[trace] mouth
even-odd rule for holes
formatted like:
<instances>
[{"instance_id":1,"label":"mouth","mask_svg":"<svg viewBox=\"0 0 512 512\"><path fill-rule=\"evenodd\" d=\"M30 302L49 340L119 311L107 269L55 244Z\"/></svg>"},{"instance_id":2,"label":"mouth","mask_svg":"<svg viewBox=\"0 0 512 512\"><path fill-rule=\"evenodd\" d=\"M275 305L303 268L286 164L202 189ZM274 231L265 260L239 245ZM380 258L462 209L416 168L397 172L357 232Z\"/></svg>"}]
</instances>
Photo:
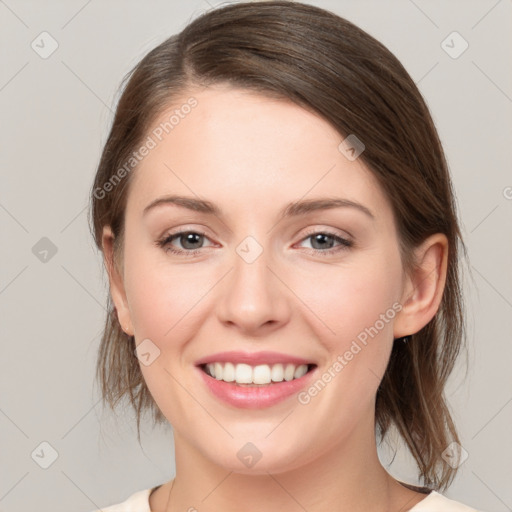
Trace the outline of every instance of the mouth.
<instances>
[{"instance_id":1,"label":"mouth","mask_svg":"<svg viewBox=\"0 0 512 512\"><path fill-rule=\"evenodd\" d=\"M200 378L213 397L230 406L242 409L263 409L270 408L296 395L311 383L319 371L317 364L309 362L302 358L274 353L245 354L240 353L222 353L210 356L196 363L197 372Z\"/></svg>"},{"instance_id":2,"label":"mouth","mask_svg":"<svg viewBox=\"0 0 512 512\"><path fill-rule=\"evenodd\" d=\"M205 374L214 379L242 387L259 387L270 386L285 382L290 382L301 378L315 369L317 365L313 363L304 364L282 363L264 364L252 365L244 363L220 362L221 361L197 365Z\"/></svg>"}]
</instances>

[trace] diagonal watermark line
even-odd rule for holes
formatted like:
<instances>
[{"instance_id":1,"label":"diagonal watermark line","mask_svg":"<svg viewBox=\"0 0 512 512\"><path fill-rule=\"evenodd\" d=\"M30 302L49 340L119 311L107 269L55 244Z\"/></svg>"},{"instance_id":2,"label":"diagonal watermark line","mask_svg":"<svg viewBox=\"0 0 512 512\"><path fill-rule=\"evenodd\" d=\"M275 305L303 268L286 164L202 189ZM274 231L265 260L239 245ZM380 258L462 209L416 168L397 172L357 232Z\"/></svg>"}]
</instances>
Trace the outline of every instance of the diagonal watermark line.
<instances>
[{"instance_id":1,"label":"diagonal watermark line","mask_svg":"<svg viewBox=\"0 0 512 512\"><path fill-rule=\"evenodd\" d=\"M234 471L230 471L219 483L219 484L212 489L201 501L204 502L213 492L219 488L222 484L233 472Z\"/></svg>"},{"instance_id":2,"label":"diagonal watermark line","mask_svg":"<svg viewBox=\"0 0 512 512\"><path fill-rule=\"evenodd\" d=\"M89 410L72 426L61 438L62 441L80 422L96 407L97 404L101 402L102 398L101 398L92 406L91 406Z\"/></svg>"},{"instance_id":3,"label":"diagonal watermark line","mask_svg":"<svg viewBox=\"0 0 512 512\"><path fill-rule=\"evenodd\" d=\"M1 498L0 499L1 502L17 485L30 473L28 471L24 476L19 479Z\"/></svg>"},{"instance_id":4,"label":"diagonal watermark line","mask_svg":"<svg viewBox=\"0 0 512 512\"><path fill-rule=\"evenodd\" d=\"M185 392L189 394L192 399L215 421L231 438L234 438L234 436L215 418L197 399L190 391L186 388L171 374L167 368L163 367L163 368Z\"/></svg>"},{"instance_id":5,"label":"diagonal watermark line","mask_svg":"<svg viewBox=\"0 0 512 512\"><path fill-rule=\"evenodd\" d=\"M0 88L0 92L17 76L29 63L29 61L27 61L9 80Z\"/></svg>"},{"instance_id":6,"label":"diagonal watermark line","mask_svg":"<svg viewBox=\"0 0 512 512\"><path fill-rule=\"evenodd\" d=\"M155 463L155 461L150 458L146 453L142 445L139 445L141 450L141 451L146 459L153 464L154 467L163 475L167 474L166 473L159 465Z\"/></svg>"},{"instance_id":7,"label":"diagonal watermark line","mask_svg":"<svg viewBox=\"0 0 512 512\"><path fill-rule=\"evenodd\" d=\"M368 367L367 367L370 372L374 375L378 382L382 382L382 380L384 376L385 372L384 373L383 375L379 377L379 375L378 375L374 372L372 368Z\"/></svg>"},{"instance_id":8,"label":"diagonal watermark line","mask_svg":"<svg viewBox=\"0 0 512 512\"><path fill-rule=\"evenodd\" d=\"M267 264L267 268L285 285L297 298L300 302L306 306L309 310L326 328L334 335L336 335L336 333L315 313L298 295L276 274Z\"/></svg>"},{"instance_id":9,"label":"diagonal watermark line","mask_svg":"<svg viewBox=\"0 0 512 512\"><path fill-rule=\"evenodd\" d=\"M61 30L64 29L84 8L93 0L89 0L70 18L61 28Z\"/></svg>"},{"instance_id":10,"label":"diagonal watermark line","mask_svg":"<svg viewBox=\"0 0 512 512\"><path fill-rule=\"evenodd\" d=\"M0 408L0 413L1 413L18 429L28 440L29 438L29 437L14 421L1 409Z\"/></svg>"},{"instance_id":11,"label":"diagonal watermark line","mask_svg":"<svg viewBox=\"0 0 512 512\"><path fill-rule=\"evenodd\" d=\"M201 300L203 300L206 295L216 286L227 274L232 271L234 267L231 267L210 289L201 297L199 299L195 304L193 304L187 312L165 333L164 336L167 336L170 331L193 309L194 309Z\"/></svg>"},{"instance_id":12,"label":"diagonal watermark line","mask_svg":"<svg viewBox=\"0 0 512 512\"><path fill-rule=\"evenodd\" d=\"M114 114L113 110L102 100L100 96L95 93L75 72L63 61L61 60L62 64L83 84L106 108L113 114Z\"/></svg>"},{"instance_id":13,"label":"diagonal watermark line","mask_svg":"<svg viewBox=\"0 0 512 512\"><path fill-rule=\"evenodd\" d=\"M512 507L511 507L502 500L488 485L484 482L482 478L480 478L473 470L472 472L476 478L478 478L483 485L504 505L506 506L508 510L512 510Z\"/></svg>"},{"instance_id":14,"label":"diagonal watermark line","mask_svg":"<svg viewBox=\"0 0 512 512\"><path fill-rule=\"evenodd\" d=\"M473 29L480 23L484 19L485 19L490 12L500 3L501 3L501 0L498 0L480 19L470 28Z\"/></svg>"},{"instance_id":15,"label":"diagonal watermark line","mask_svg":"<svg viewBox=\"0 0 512 512\"><path fill-rule=\"evenodd\" d=\"M77 280L62 264L60 265L73 280L87 293L96 303L100 305L100 307L106 311L107 311L105 307Z\"/></svg>"},{"instance_id":16,"label":"diagonal watermark line","mask_svg":"<svg viewBox=\"0 0 512 512\"><path fill-rule=\"evenodd\" d=\"M59 232L62 233L79 217L87 208L87 204L69 223Z\"/></svg>"},{"instance_id":17,"label":"diagonal watermark line","mask_svg":"<svg viewBox=\"0 0 512 512\"><path fill-rule=\"evenodd\" d=\"M25 228L25 226L21 224L17 218L12 215L0 202L0 207L19 225L28 235L29 231Z\"/></svg>"},{"instance_id":18,"label":"diagonal watermark line","mask_svg":"<svg viewBox=\"0 0 512 512\"><path fill-rule=\"evenodd\" d=\"M29 28L29 26L24 22L22 18L15 13L5 2L4 0L0 0L0 3L4 5L26 28Z\"/></svg>"},{"instance_id":19,"label":"diagonal watermark line","mask_svg":"<svg viewBox=\"0 0 512 512\"><path fill-rule=\"evenodd\" d=\"M429 75L432 70L439 64L439 61L438 61L416 82L416 85L419 85L422 80L428 75Z\"/></svg>"},{"instance_id":20,"label":"diagonal watermark line","mask_svg":"<svg viewBox=\"0 0 512 512\"><path fill-rule=\"evenodd\" d=\"M28 265L26 265L10 282L5 285L3 289L0 290L0 294L1 294L17 279L28 267Z\"/></svg>"},{"instance_id":21,"label":"diagonal watermark line","mask_svg":"<svg viewBox=\"0 0 512 512\"><path fill-rule=\"evenodd\" d=\"M491 288L505 301L508 305L512 307L512 303L494 287L482 274L483 273L479 272L472 264L472 267Z\"/></svg>"},{"instance_id":22,"label":"diagonal watermark line","mask_svg":"<svg viewBox=\"0 0 512 512\"><path fill-rule=\"evenodd\" d=\"M495 208L493 208L480 222L469 232L472 233L493 213L499 206L500 205L496 205Z\"/></svg>"},{"instance_id":23,"label":"diagonal watermark line","mask_svg":"<svg viewBox=\"0 0 512 512\"><path fill-rule=\"evenodd\" d=\"M283 490L300 506L303 510L307 512L307 509L290 493L271 473L267 472L267 473Z\"/></svg>"},{"instance_id":24,"label":"diagonal watermark line","mask_svg":"<svg viewBox=\"0 0 512 512\"><path fill-rule=\"evenodd\" d=\"M512 102L512 100L488 75L473 61L471 61L474 66L494 85L508 100Z\"/></svg>"},{"instance_id":25,"label":"diagonal watermark line","mask_svg":"<svg viewBox=\"0 0 512 512\"><path fill-rule=\"evenodd\" d=\"M425 17L437 28L439 28L439 26L423 11L413 0L409 0Z\"/></svg>"},{"instance_id":26,"label":"diagonal watermark line","mask_svg":"<svg viewBox=\"0 0 512 512\"><path fill-rule=\"evenodd\" d=\"M96 507L96 509L101 511L102 510L85 492L68 476L62 469L61 472L77 489Z\"/></svg>"},{"instance_id":27,"label":"diagonal watermark line","mask_svg":"<svg viewBox=\"0 0 512 512\"><path fill-rule=\"evenodd\" d=\"M269 437L287 418L296 410L298 406L297 406L285 416L265 437Z\"/></svg>"},{"instance_id":28,"label":"diagonal watermark line","mask_svg":"<svg viewBox=\"0 0 512 512\"><path fill-rule=\"evenodd\" d=\"M484 430L501 412L512 400L512 396L487 422L475 433L471 439L472 440Z\"/></svg>"}]
</instances>

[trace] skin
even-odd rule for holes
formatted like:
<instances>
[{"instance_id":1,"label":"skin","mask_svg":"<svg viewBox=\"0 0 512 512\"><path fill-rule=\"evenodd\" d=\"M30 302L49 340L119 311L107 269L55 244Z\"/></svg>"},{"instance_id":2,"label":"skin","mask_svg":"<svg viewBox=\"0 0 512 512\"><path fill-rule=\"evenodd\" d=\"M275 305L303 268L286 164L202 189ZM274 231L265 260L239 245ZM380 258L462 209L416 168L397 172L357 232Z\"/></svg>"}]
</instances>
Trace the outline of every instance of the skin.
<instances>
[{"instance_id":1,"label":"skin","mask_svg":"<svg viewBox=\"0 0 512 512\"><path fill-rule=\"evenodd\" d=\"M168 119L171 111L193 95L199 103L143 160L134 175L127 202L123 269L118 272L112 264L112 233L107 225L104 230L103 245L111 292L122 327L138 344L148 337L161 353L149 366L141 365L141 371L155 401L174 429L176 476L168 509L169 481L149 497L152 512L197 509L203 511L236 511L242 502L247 512L272 510L318 512L327 510L406 511L426 496L410 490L389 475L378 459L374 427L375 394L387 365L394 338L417 332L430 321L439 307L446 276L447 239L442 233L431 236L415 251L419 267L412 275L405 274L399 255L397 234L390 203L360 158L350 162L337 148L343 138L328 122L294 104L222 85L192 90L154 121L155 126ZM402 308L307 406L292 398L268 408L244 411L223 403L212 396L194 369L195 360L221 350L274 351L297 355L317 363L320 374L351 346L352 341L398 301ZM354 207L328 209L278 221L277 214L289 202L322 197L346 198L364 205L375 215L374 220ZM222 218L168 204L142 214L150 202L170 193L209 200L223 210ZM199 230L208 236L187 246L182 236L171 243L176 249L199 248L197 256L174 255L154 243L169 232ZM237 254L236 247L249 235L256 239L264 252L250 265ZM340 248L339 243L327 238L327 245L316 245L310 234L326 232L352 240L355 245L324 256L329 247ZM263 454L251 469L242 464L236 453L249 441Z\"/></svg>"}]
</instances>

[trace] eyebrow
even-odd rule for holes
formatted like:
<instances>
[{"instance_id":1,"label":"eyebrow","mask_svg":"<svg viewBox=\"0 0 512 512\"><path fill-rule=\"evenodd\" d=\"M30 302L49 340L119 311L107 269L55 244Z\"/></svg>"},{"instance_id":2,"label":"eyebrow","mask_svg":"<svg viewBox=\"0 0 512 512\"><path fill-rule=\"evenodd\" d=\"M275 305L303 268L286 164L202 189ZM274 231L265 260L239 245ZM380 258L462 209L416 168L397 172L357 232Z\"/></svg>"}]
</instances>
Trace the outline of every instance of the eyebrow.
<instances>
[{"instance_id":1,"label":"eyebrow","mask_svg":"<svg viewBox=\"0 0 512 512\"><path fill-rule=\"evenodd\" d=\"M344 207L355 208L375 220L374 214L365 206L357 202L348 199L340 198L318 198L293 202L288 204L280 211L278 216L279 220L289 217L302 215L316 211ZM143 209L143 215L145 215L151 210L159 206L168 204L172 204L194 211L220 217L224 216L218 206L211 202L206 200L183 196L175 195L171 195L155 199Z\"/></svg>"}]
</instances>

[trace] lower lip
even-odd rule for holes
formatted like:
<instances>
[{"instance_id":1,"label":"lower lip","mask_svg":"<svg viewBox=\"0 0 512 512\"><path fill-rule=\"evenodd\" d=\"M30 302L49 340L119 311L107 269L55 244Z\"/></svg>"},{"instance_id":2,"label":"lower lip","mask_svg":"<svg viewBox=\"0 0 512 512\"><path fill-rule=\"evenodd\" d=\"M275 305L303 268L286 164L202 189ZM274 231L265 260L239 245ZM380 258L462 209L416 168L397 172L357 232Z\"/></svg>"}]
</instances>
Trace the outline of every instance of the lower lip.
<instances>
[{"instance_id":1,"label":"lower lip","mask_svg":"<svg viewBox=\"0 0 512 512\"><path fill-rule=\"evenodd\" d=\"M201 368L197 367L197 369L201 375L203 380L209 389L216 397L233 406L246 409L258 409L272 406L301 391L308 383L316 371L317 366L300 378L267 385L254 387L238 385L235 383L230 383L216 379L204 372Z\"/></svg>"}]
</instances>

